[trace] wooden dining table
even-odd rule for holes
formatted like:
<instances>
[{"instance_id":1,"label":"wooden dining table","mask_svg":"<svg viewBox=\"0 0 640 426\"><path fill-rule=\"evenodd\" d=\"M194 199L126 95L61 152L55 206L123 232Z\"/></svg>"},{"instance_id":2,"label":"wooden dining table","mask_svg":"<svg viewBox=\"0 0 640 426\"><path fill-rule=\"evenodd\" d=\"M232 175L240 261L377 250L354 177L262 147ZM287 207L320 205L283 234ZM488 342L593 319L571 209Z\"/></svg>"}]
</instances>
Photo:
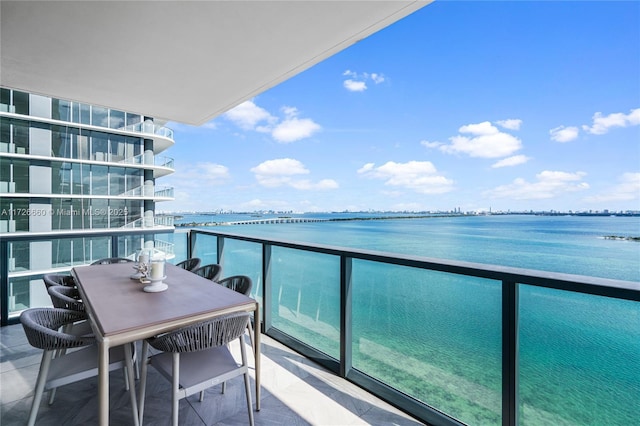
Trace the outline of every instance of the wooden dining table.
<instances>
[{"instance_id":1,"label":"wooden dining table","mask_svg":"<svg viewBox=\"0 0 640 426\"><path fill-rule=\"evenodd\" d=\"M198 275L170 264L166 264L164 281L168 286L167 290L160 292L144 292L145 283L129 278L136 272L133 268L134 263L120 263L118 264L79 266L72 269L72 274L75 278L89 317L90 322L98 342L99 352L99 413L100 425L105 426L109 425L109 348L145 339L172 330L222 315L238 312L254 312L254 322L253 345L255 360L255 376L256 410L260 410L260 320L259 305L256 300L226 288ZM137 412L135 397L132 401L134 412Z\"/></svg>"}]
</instances>

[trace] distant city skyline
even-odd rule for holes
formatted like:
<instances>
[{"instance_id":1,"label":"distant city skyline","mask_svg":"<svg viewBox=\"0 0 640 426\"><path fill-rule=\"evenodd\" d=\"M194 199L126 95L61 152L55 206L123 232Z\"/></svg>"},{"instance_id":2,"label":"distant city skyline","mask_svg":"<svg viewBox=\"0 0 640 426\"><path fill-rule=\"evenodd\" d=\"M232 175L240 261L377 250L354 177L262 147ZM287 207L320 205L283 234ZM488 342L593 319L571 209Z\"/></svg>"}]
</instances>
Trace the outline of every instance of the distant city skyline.
<instances>
[{"instance_id":1,"label":"distant city skyline","mask_svg":"<svg viewBox=\"0 0 640 426\"><path fill-rule=\"evenodd\" d=\"M158 204L159 211L365 211L449 211L456 207L464 211L570 211L640 211L640 2L464 2L438 1L198 128L170 122L177 143L166 154L175 158L176 173L162 182L175 187L175 201Z\"/></svg>"}]
</instances>

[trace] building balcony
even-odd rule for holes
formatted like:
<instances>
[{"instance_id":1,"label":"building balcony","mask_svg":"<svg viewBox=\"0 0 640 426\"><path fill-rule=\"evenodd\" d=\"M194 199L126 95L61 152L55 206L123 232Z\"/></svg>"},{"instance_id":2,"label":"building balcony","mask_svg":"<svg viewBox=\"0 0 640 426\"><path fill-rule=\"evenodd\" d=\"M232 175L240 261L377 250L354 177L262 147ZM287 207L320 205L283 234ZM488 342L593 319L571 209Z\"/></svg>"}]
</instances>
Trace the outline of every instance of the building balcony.
<instances>
[{"instance_id":1,"label":"building balcony","mask_svg":"<svg viewBox=\"0 0 640 426\"><path fill-rule=\"evenodd\" d=\"M640 370L638 360L640 283L436 259L236 235L192 229L187 232L155 234L154 240L172 242L176 261L199 256L203 263L221 263L224 275L248 274L254 282L252 296L261 303L261 328L265 336L262 351L275 370L263 370L264 399L261 412L255 416L259 425L276 417L302 424L340 423L320 414L344 416L345 421L375 424L493 424L497 425L574 424L630 424L638 415L637 399ZM194 400L181 404L184 410L197 412L209 424L220 421L245 422L244 405L220 397L215 389L206 395L204 406ZM38 241L35 235L0 241L0 271L6 271L12 244ZM147 412L157 420L168 417L168 406L161 394L169 390L158 382L158 398ZM116 257L130 239L147 231L139 230L112 236L109 251ZM123 390L112 406L112 417L128 424L130 413ZM2 416L27 410L30 382L6 407L20 407ZM3 300L2 324L16 323L20 309L10 310ZM32 378L26 370L3 375L2 383L12 383L23 374ZM5 274L1 278L6 289L19 285ZM192 422L180 413L185 424L200 424L201 419L194 415ZM12 327L13 341L19 342L21 329ZM42 287L38 276L31 276L33 289ZM397 409L388 408L375 399L380 398ZM50 411L56 420L62 411ZM234 382L238 392L242 382Z\"/></svg>"}]
</instances>

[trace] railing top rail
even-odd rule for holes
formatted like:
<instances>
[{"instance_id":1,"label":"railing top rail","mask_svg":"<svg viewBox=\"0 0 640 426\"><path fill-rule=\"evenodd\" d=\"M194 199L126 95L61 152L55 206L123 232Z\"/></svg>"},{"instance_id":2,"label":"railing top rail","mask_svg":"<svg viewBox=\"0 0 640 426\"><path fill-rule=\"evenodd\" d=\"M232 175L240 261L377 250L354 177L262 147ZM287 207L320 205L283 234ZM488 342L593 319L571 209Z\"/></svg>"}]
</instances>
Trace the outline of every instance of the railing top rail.
<instances>
[{"instance_id":1,"label":"railing top rail","mask_svg":"<svg viewBox=\"0 0 640 426\"><path fill-rule=\"evenodd\" d=\"M193 229L189 232L276 246L364 260L380 262L462 275L551 288L630 300L640 301L640 282L636 282L570 274L470 262L426 257L328 245L279 239L269 239L252 237L225 232Z\"/></svg>"},{"instance_id":2,"label":"railing top rail","mask_svg":"<svg viewBox=\"0 0 640 426\"><path fill-rule=\"evenodd\" d=\"M172 233L174 229L150 228L133 230L130 228L111 228L100 231L89 231L85 230L71 231L56 231L55 233L47 232L32 232L0 233L0 242L30 241L34 241L46 239L61 239L70 238L93 237L110 237L114 235L130 235L149 234Z\"/></svg>"}]
</instances>

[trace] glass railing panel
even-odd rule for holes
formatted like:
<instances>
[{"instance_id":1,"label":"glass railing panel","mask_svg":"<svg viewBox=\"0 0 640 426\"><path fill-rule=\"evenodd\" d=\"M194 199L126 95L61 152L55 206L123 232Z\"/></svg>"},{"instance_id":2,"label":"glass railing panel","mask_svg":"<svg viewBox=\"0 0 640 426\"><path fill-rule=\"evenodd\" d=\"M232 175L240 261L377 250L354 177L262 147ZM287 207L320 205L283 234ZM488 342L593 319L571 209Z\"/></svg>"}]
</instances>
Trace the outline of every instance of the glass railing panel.
<instances>
[{"instance_id":1,"label":"glass railing panel","mask_svg":"<svg viewBox=\"0 0 640 426\"><path fill-rule=\"evenodd\" d=\"M174 188L172 187L162 187L160 188L156 188L154 195L156 197L174 197Z\"/></svg>"},{"instance_id":2,"label":"glass railing panel","mask_svg":"<svg viewBox=\"0 0 640 426\"><path fill-rule=\"evenodd\" d=\"M522 426L575 424L586 425L624 425L637 424L640 417L640 313L640 304L636 302L523 285L520 290L519 313L519 419Z\"/></svg>"},{"instance_id":3,"label":"glass railing panel","mask_svg":"<svg viewBox=\"0 0 640 426\"><path fill-rule=\"evenodd\" d=\"M173 244L174 257L168 260L169 263L175 264L182 261L187 259L188 236L188 232L184 231L178 231L168 234L163 234L161 238L166 240Z\"/></svg>"},{"instance_id":4,"label":"glass railing panel","mask_svg":"<svg viewBox=\"0 0 640 426\"><path fill-rule=\"evenodd\" d=\"M174 159L169 157L163 156L155 156L154 162L156 166L166 167L169 168L173 168L174 166Z\"/></svg>"},{"instance_id":5,"label":"glass railing panel","mask_svg":"<svg viewBox=\"0 0 640 426\"><path fill-rule=\"evenodd\" d=\"M33 307L44 307L51 306L51 300L48 294L42 278L42 274L29 276L10 277L8 281L9 285L8 292L8 314L9 318L18 316L24 310Z\"/></svg>"},{"instance_id":6,"label":"glass railing panel","mask_svg":"<svg viewBox=\"0 0 640 426\"><path fill-rule=\"evenodd\" d=\"M501 347L501 282L354 259L352 271L353 347L353 367L374 378L467 424L501 425L501 417Z\"/></svg>"},{"instance_id":7,"label":"glass railing panel","mask_svg":"<svg viewBox=\"0 0 640 426\"><path fill-rule=\"evenodd\" d=\"M262 244L230 239L225 239L224 246L224 253L222 265L222 278L235 275L245 275L250 277L252 281L252 290L251 295L262 304L262 298L258 296L262 293Z\"/></svg>"},{"instance_id":8,"label":"glass railing panel","mask_svg":"<svg viewBox=\"0 0 640 426\"><path fill-rule=\"evenodd\" d=\"M271 260L272 280L272 326L336 359L340 359L340 258L336 256L279 247L273 247Z\"/></svg>"},{"instance_id":9,"label":"glass railing panel","mask_svg":"<svg viewBox=\"0 0 640 426\"><path fill-rule=\"evenodd\" d=\"M212 235L202 234L193 234L193 237L195 237L195 245L193 251L193 257L197 257L201 259L201 265L214 264L218 263L217 256L217 237Z\"/></svg>"}]
</instances>

